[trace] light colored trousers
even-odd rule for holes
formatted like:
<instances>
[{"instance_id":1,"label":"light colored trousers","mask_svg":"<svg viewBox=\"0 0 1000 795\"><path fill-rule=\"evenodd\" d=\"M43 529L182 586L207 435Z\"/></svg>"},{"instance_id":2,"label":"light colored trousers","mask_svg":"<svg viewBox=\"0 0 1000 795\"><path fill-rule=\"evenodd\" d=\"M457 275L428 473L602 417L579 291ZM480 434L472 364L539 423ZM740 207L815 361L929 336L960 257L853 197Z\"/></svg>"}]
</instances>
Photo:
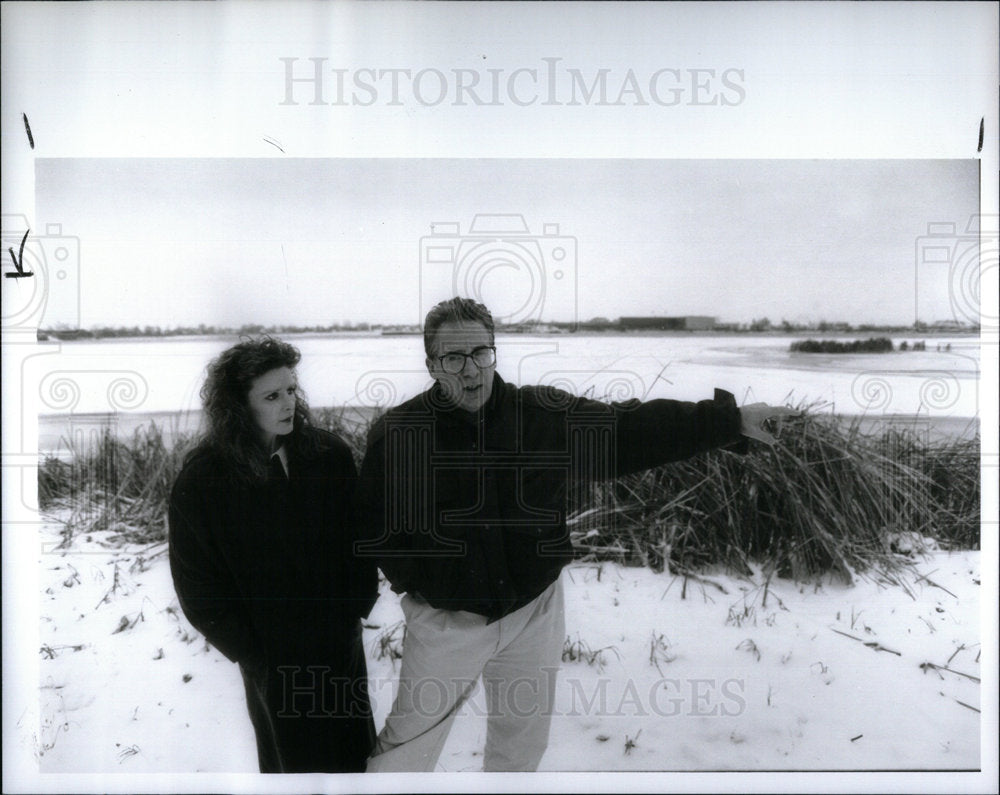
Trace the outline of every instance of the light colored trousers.
<instances>
[{"instance_id":1,"label":"light colored trousers","mask_svg":"<svg viewBox=\"0 0 1000 795\"><path fill-rule=\"evenodd\" d=\"M535 771L546 749L554 699L554 688L565 635L563 588L559 579L532 602L489 625L485 617L471 612L438 610L405 594L401 603L406 620L406 632L396 700L367 765L367 772L433 771L459 708L482 675L488 708L484 764L485 771Z\"/></svg>"}]
</instances>

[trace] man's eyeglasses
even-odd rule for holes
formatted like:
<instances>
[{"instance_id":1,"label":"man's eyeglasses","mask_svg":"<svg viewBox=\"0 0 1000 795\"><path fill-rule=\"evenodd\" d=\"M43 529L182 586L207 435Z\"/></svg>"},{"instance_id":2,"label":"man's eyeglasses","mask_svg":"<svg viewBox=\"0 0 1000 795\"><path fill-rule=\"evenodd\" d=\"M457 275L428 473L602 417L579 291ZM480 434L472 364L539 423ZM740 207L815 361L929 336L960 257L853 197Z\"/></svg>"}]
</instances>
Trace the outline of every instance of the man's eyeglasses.
<instances>
[{"instance_id":1,"label":"man's eyeglasses","mask_svg":"<svg viewBox=\"0 0 1000 795\"><path fill-rule=\"evenodd\" d=\"M473 362L480 370L494 365L496 360L495 346L484 346L475 349L470 353L450 352L437 357L443 370L449 374L459 374L465 369L466 360L471 358Z\"/></svg>"}]
</instances>

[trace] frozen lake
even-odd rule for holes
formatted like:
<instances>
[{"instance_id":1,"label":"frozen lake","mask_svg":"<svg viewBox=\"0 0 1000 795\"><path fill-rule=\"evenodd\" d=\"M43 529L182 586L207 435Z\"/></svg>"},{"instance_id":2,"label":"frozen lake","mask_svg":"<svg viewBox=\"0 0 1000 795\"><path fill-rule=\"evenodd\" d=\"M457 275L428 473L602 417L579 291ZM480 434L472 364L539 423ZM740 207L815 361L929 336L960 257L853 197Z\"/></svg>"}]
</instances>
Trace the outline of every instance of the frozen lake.
<instances>
[{"instance_id":1,"label":"frozen lake","mask_svg":"<svg viewBox=\"0 0 1000 795\"><path fill-rule=\"evenodd\" d=\"M521 384L548 384L605 399L664 398L695 400L710 397L715 386L735 393L738 402L817 403L815 409L848 416L919 415L941 426L960 428L979 415L979 340L974 336L894 337L894 343L924 341L926 351L900 351L884 354L791 354L789 343L809 336L827 339L835 335L610 334L534 335L498 335L498 371L506 380ZM24 367L39 369L24 380L39 385L38 395L24 395L25 406L38 406L40 451L53 450L69 428L110 422L124 431L151 418L175 430L196 428L200 414L199 392L207 361L233 343L233 338L174 338L42 343ZM392 406L420 392L431 382L423 364L422 338L417 335L387 336L360 334L283 336L303 352L298 376L312 406ZM860 339L871 336L860 332L843 339Z\"/></svg>"}]
</instances>

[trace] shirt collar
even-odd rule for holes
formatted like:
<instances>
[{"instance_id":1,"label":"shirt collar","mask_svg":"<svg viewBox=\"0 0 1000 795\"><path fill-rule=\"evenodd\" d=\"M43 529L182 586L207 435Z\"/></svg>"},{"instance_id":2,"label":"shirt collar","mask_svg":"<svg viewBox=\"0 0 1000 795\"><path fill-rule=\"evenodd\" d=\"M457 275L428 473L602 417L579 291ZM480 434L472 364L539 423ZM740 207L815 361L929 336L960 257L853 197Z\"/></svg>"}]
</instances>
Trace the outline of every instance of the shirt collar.
<instances>
[{"instance_id":1,"label":"shirt collar","mask_svg":"<svg viewBox=\"0 0 1000 795\"><path fill-rule=\"evenodd\" d=\"M506 384L497 371L494 370L491 395L487 402L477 411L471 412L452 406L445 405L445 400L440 385L436 382L431 386L430 403L432 408L438 416L461 421L472 424L477 422L480 418L490 415L496 411L501 399L501 392Z\"/></svg>"},{"instance_id":2,"label":"shirt collar","mask_svg":"<svg viewBox=\"0 0 1000 795\"><path fill-rule=\"evenodd\" d=\"M281 463L286 476L287 478L289 475L289 463L286 445L284 443L269 457L272 458L276 455Z\"/></svg>"}]
</instances>

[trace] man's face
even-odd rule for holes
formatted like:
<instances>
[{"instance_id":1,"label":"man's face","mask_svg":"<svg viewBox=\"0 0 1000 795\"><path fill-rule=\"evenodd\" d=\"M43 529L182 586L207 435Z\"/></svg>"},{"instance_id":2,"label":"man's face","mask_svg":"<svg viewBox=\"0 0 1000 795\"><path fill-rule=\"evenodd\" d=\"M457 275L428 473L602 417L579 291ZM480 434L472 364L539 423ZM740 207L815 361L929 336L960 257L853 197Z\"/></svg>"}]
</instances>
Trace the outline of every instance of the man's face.
<instances>
[{"instance_id":1,"label":"man's face","mask_svg":"<svg viewBox=\"0 0 1000 795\"><path fill-rule=\"evenodd\" d=\"M489 399L492 391L495 363L483 368L479 367L470 356L465 357L461 371L457 373L446 372L440 357L450 354L472 354L479 349L493 347L493 340L488 330L476 321L463 321L443 323L435 335L431 357L426 359L426 364L431 376L438 382L448 402L457 407L471 412L480 409Z\"/></svg>"}]
</instances>

